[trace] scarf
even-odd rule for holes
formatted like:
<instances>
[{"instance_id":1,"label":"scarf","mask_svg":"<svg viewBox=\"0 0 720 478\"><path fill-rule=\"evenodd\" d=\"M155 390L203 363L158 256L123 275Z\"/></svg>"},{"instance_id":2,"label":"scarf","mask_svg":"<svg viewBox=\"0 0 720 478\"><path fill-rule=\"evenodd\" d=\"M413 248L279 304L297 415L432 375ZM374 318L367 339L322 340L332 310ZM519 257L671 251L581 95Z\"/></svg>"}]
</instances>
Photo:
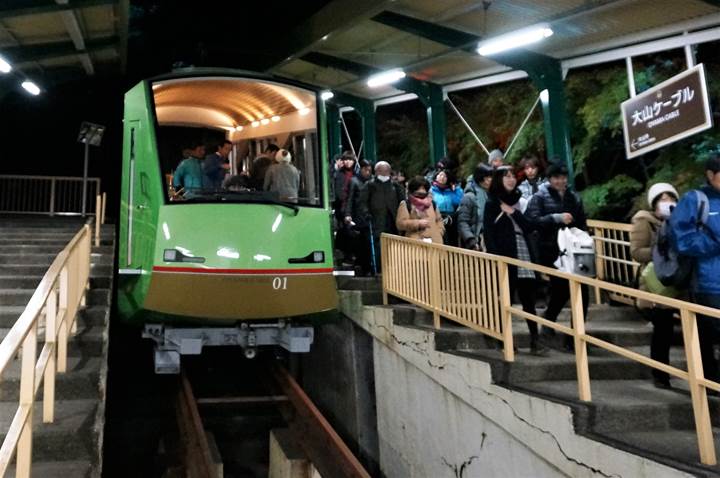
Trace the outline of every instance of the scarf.
<instances>
[{"instance_id":1,"label":"scarf","mask_svg":"<svg viewBox=\"0 0 720 478\"><path fill-rule=\"evenodd\" d=\"M450 184L448 183L444 184L444 185L437 182L438 181L433 181L432 185L444 191L450 187Z\"/></svg>"},{"instance_id":2,"label":"scarf","mask_svg":"<svg viewBox=\"0 0 720 478\"><path fill-rule=\"evenodd\" d=\"M411 195L410 200L411 204L416 208L418 212L423 213L432 205L432 198L429 196L423 199L421 199Z\"/></svg>"},{"instance_id":3,"label":"scarf","mask_svg":"<svg viewBox=\"0 0 720 478\"><path fill-rule=\"evenodd\" d=\"M507 190L503 189L503 191L498 195L498 199L504 203L510 206L515 206L520 199L522 195L518 188L516 188L513 190L508 192Z\"/></svg>"}]
</instances>

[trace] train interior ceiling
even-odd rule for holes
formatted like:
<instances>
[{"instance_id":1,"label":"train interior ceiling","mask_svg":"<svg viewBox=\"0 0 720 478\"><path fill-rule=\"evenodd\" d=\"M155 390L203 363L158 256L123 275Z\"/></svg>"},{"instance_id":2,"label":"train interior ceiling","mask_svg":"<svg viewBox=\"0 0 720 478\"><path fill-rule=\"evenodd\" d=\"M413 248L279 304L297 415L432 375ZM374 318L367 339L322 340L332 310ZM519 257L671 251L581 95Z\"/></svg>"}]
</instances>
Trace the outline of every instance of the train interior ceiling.
<instances>
[{"instance_id":1,"label":"train interior ceiling","mask_svg":"<svg viewBox=\"0 0 720 478\"><path fill-rule=\"evenodd\" d=\"M317 95L312 91L288 85L255 79L223 77L201 78L176 79L154 82L152 86L158 128L157 143L162 172L169 186L174 171L185 156L192 143L200 141L206 145L206 154L213 153L215 146L227 139L233 143L229 158L232 176L249 177L253 174L253 160L262 155L268 145L274 144L291 152L292 163L300 172L301 182L298 203L320 205L320 170L317 131Z\"/></svg>"}]
</instances>

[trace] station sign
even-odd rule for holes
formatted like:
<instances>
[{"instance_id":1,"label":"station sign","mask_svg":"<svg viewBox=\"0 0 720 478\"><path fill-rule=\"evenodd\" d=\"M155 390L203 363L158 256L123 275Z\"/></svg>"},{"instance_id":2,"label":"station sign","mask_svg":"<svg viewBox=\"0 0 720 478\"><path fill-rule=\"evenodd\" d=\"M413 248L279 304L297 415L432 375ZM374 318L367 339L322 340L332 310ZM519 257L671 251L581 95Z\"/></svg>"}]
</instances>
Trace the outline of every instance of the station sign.
<instances>
[{"instance_id":1,"label":"station sign","mask_svg":"<svg viewBox=\"0 0 720 478\"><path fill-rule=\"evenodd\" d=\"M703 64L699 64L622 103L621 106L626 154L628 159L644 154L712 127L712 116L710 110Z\"/></svg>"}]
</instances>

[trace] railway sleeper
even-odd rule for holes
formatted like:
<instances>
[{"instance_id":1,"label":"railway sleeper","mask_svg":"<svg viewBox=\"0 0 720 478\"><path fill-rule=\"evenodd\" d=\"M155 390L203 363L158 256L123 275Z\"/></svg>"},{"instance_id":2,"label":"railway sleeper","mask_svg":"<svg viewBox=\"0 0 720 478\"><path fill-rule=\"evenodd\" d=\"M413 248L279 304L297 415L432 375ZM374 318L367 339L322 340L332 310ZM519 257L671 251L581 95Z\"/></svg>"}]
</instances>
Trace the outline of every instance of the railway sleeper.
<instances>
[{"instance_id":1,"label":"railway sleeper","mask_svg":"<svg viewBox=\"0 0 720 478\"><path fill-rule=\"evenodd\" d=\"M154 357L155 374L178 374L180 370L181 355L200 355L204 346L238 346L243 349L246 358L251 359L256 356L258 347L265 346L279 346L292 353L308 353L314 338L314 330L312 326L297 326L281 320L276 322L249 323L245 322L236 327L175 327L158 324L146 324L141 337L153 340L155 344Z\"/></svg>"}]
</instances>

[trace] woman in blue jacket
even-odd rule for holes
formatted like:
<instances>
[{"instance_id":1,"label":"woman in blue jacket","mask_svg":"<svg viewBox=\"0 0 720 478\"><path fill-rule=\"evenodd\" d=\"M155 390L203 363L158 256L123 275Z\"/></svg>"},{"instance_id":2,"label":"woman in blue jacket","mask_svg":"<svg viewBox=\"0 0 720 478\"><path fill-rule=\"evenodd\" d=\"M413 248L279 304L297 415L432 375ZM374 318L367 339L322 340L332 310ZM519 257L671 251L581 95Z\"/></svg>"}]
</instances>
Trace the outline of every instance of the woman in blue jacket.
<instances>
[{"instance_id":1,"label":"woman in blue jacket","mask_svg":"<svg viewBox=\"0 0 720 478\"><path fill-rule=\"evenodd\" d=\"M457 246L457 221L456 212L463 196L462 188L456 186L454 178L446 171L442 170L436 173L431 189L432 198L442 216L445 228L444 244Z\"/></svg>"},{"instance_id":2,"label":"woman in blue jacket","mask_svg":"<svg viewBox=\"0 0 720 478\"><path fill-rule=\"evenodd\" d=\"M691 293L693 301L699 304L720 309L720 235L720 155L715 155L705 162L706 185L698 191L691 191L683 196L669 219L673 238L678 252L683 255L693 257L695 261L694 275L691 285ZM706 316L697 316L697 322L704 374L709 380L720 381L717 361L714 356L713 345L720 335L720 319Z\"/></svg>"}]
</instances>

